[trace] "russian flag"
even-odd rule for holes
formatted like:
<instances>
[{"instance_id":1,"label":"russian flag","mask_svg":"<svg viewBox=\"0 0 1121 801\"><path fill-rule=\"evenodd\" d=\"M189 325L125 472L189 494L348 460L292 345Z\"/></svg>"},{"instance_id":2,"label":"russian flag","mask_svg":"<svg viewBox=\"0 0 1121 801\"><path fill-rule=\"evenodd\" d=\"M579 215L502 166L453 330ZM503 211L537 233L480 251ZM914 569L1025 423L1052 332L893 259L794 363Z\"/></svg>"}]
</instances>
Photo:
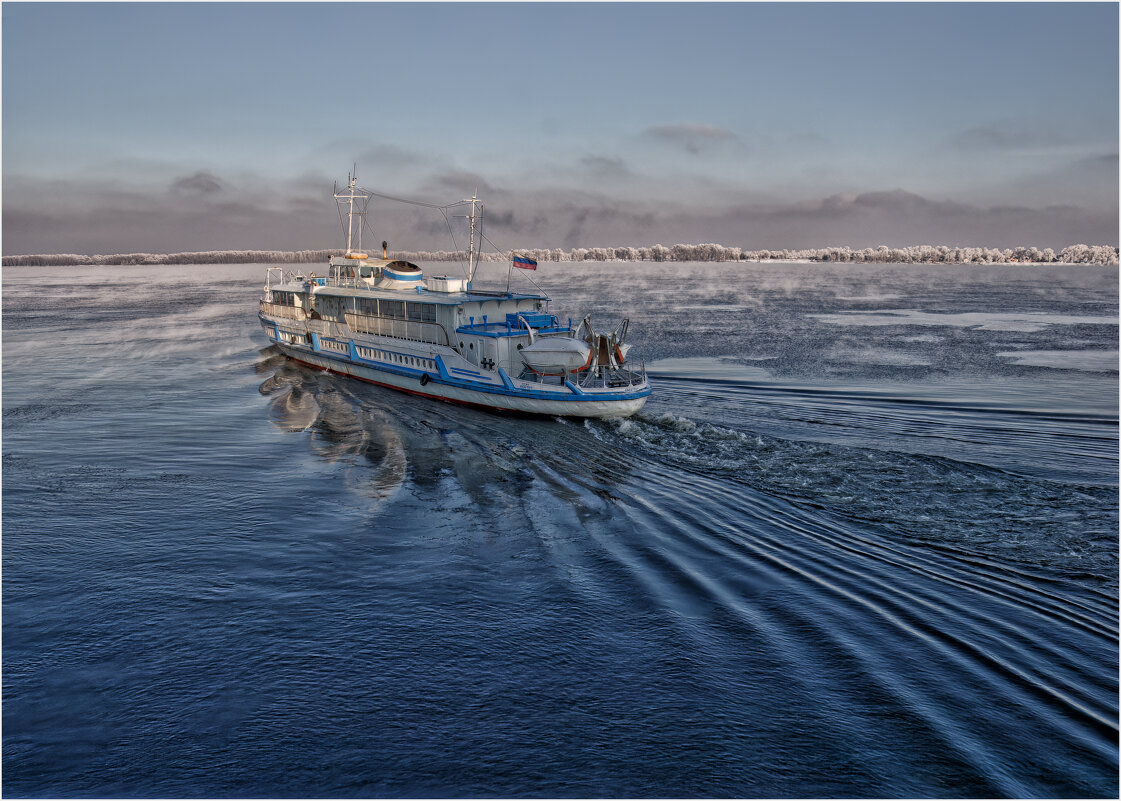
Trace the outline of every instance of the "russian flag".
<instances>
[{"instance_id":1,"label":"russian flag","mask_svg":"<svg viewBox=\"0 0 1121 801\"><path fill-rule=\"evenodd\" d=\"M537 261L526 257L518 256L513 256L513 266L521 269L536 270L537 268Z\"/></svg>"}]
</instances>

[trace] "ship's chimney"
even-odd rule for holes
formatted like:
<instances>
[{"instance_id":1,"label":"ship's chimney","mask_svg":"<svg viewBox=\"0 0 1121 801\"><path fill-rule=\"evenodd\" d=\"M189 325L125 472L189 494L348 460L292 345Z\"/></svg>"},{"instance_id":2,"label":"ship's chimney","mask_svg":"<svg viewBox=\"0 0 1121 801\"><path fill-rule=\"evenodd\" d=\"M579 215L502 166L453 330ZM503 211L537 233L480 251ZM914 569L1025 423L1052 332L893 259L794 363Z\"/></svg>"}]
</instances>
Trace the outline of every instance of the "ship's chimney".
<instances>
[{"instance_id":1,"label":"ship's chimney","mask_svg":"<svg viewBox=\"0 0 1121 801\"><path fill-rule=\"evenodd\" d=\"M383 259L387 260L388 256L387 255L388 244L387 241L383 240Z\"/></svg>"}]
</instances>

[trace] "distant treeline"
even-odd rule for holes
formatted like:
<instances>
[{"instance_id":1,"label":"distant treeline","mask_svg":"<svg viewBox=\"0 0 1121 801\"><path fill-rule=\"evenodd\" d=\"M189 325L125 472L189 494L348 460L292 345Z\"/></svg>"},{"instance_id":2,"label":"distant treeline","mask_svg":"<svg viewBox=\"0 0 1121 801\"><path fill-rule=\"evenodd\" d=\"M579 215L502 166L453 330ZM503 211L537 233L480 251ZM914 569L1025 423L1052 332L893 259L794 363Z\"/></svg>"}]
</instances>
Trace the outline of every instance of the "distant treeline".
<instances>
[{"instance_id":1,"label":"distant treeline","mask_svg":"<svg viewBox=\"0 0 1121 801\"><path fill-rule=\"evenodd\" d=\"M651 247L577 248L570 251L534 249L515 251L541 261L611 261L756 261L779 260L854 263L921 263L978 264L1030 262L1039 263L1087 263L1117 265L1119 260L1119 248L1111 246L1072 245L1057 253L1050 248L1020 247L1006 249L920 245L900 248L881 246L876 248L854 249L846 246L808 249L751 250L708 243L696 245L677 244L671 247L656 245ZM416 254L423 259L430 255L430 260L441 260L438 254ZM504 261L507 257L503 254L492 254L494 261Z\"/></svg>"},{"instance_id":2,"label":"distant treeline","mask_svg":"<svg viewBox=\"0 0 1121 801\"><path fill-rule=\"evenodd\" d=\"M521 249L513 252L544 262L617 261L675 262L680 261L795 261L861 263L933 263L956 264L1062 263L1118 265L1119 249L1113 246L1072 245L1057 253L1050 248L1020 247L1007 249L921 245L899 248L883 247L859 249L836 247L808 249L751 250L708 243L696 245L678 244L673 246L576 248L568 251L560 249ZM85 255L71 254L3 256L3 266L144 265L271 263L283 264L324 263L332 256L342 255L343 251L335 249L296 251L229 250L171 254L138 253L109 255ZM393 251L391 257L423 262L467 261L466 251ZM506 262L510 257L505 253L484 253L479 256L483 262Z\"/></svg>"},{"instance_id":3,"label":"distant treeline","mask_svg":"<svg viewBox=\"0 0 1121 801\"><path fill-rule=\"evenodd\" d=\"M90 265L175 265L200 264L306 263L325 263L331 256L342 255L345 251L336 249L330 250L287 251L237 250L194 252L167 254L136 253L105 255L91 255L71 254L3 256L2 266L67 266Z\"/></svg>"}]
</instances>

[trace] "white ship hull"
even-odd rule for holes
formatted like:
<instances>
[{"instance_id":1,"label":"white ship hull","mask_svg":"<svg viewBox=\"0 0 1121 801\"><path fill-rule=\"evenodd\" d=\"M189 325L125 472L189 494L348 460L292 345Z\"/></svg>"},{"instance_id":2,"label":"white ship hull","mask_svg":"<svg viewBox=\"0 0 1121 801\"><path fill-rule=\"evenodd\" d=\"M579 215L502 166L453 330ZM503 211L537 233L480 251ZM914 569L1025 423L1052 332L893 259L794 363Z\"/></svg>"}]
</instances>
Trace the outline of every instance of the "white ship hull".
<instances>
[{"instance_id":1,"label":"white ship hull","mask_svg":"<svg viewBox=\"0 0 1121 801\"><path fill-rule=\"evenodd\" d=\"M275 342L281 352L296 361L306 365L420 396L484 408L494 411L564 417L597 418L627 417L636 413L643 407L650 393L649 385L645 383L617 391L589 388L573 392L571 382L557 386L532 387L528 383L500 375L489 381L477 381L458 377L455 368L429 370L355 363L343 354L330 353L284 342Z\"/></svg>"}]
</instances>

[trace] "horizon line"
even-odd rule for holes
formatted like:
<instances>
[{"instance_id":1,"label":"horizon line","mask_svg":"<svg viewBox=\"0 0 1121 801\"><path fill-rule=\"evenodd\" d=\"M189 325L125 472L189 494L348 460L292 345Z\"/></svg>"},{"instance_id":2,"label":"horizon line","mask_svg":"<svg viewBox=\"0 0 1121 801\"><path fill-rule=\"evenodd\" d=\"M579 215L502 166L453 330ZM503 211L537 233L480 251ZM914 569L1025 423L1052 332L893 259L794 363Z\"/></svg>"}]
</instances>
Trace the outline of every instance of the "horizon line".
<instances>
[{"instance_id":1,"label":"horizon line","mask_svg":"<svg viewBox=\"0 0 1121 801\"><path fill-rule=\"evenodd\" d=\"M546 262L616 261L637 262L814 261L848 263L1067 263L1119 264L1119 247L1110 245L1072 244L1057 252L1051 248L1040 249L1034 246L1018 246L1014 248L994 248L977 246L915 245L896 247L881 244L875 247L855 248L845 245L816 248L764 248L753 250L713 243L687 244L679 243L669 247L663 245L578 248L519 248L511 251ZM254 249L234 249L164 253L135 252L118 254L14 254L2 256L2 266L71 266L252 263L316 263L346 252L341 248L289 251ZM390 251L394 258L419 261L461 261L467 258L467 251ZM505 253L481 253L476 255L482 262L502 262L512 257Z\"/></svg>"}]
</instances>

